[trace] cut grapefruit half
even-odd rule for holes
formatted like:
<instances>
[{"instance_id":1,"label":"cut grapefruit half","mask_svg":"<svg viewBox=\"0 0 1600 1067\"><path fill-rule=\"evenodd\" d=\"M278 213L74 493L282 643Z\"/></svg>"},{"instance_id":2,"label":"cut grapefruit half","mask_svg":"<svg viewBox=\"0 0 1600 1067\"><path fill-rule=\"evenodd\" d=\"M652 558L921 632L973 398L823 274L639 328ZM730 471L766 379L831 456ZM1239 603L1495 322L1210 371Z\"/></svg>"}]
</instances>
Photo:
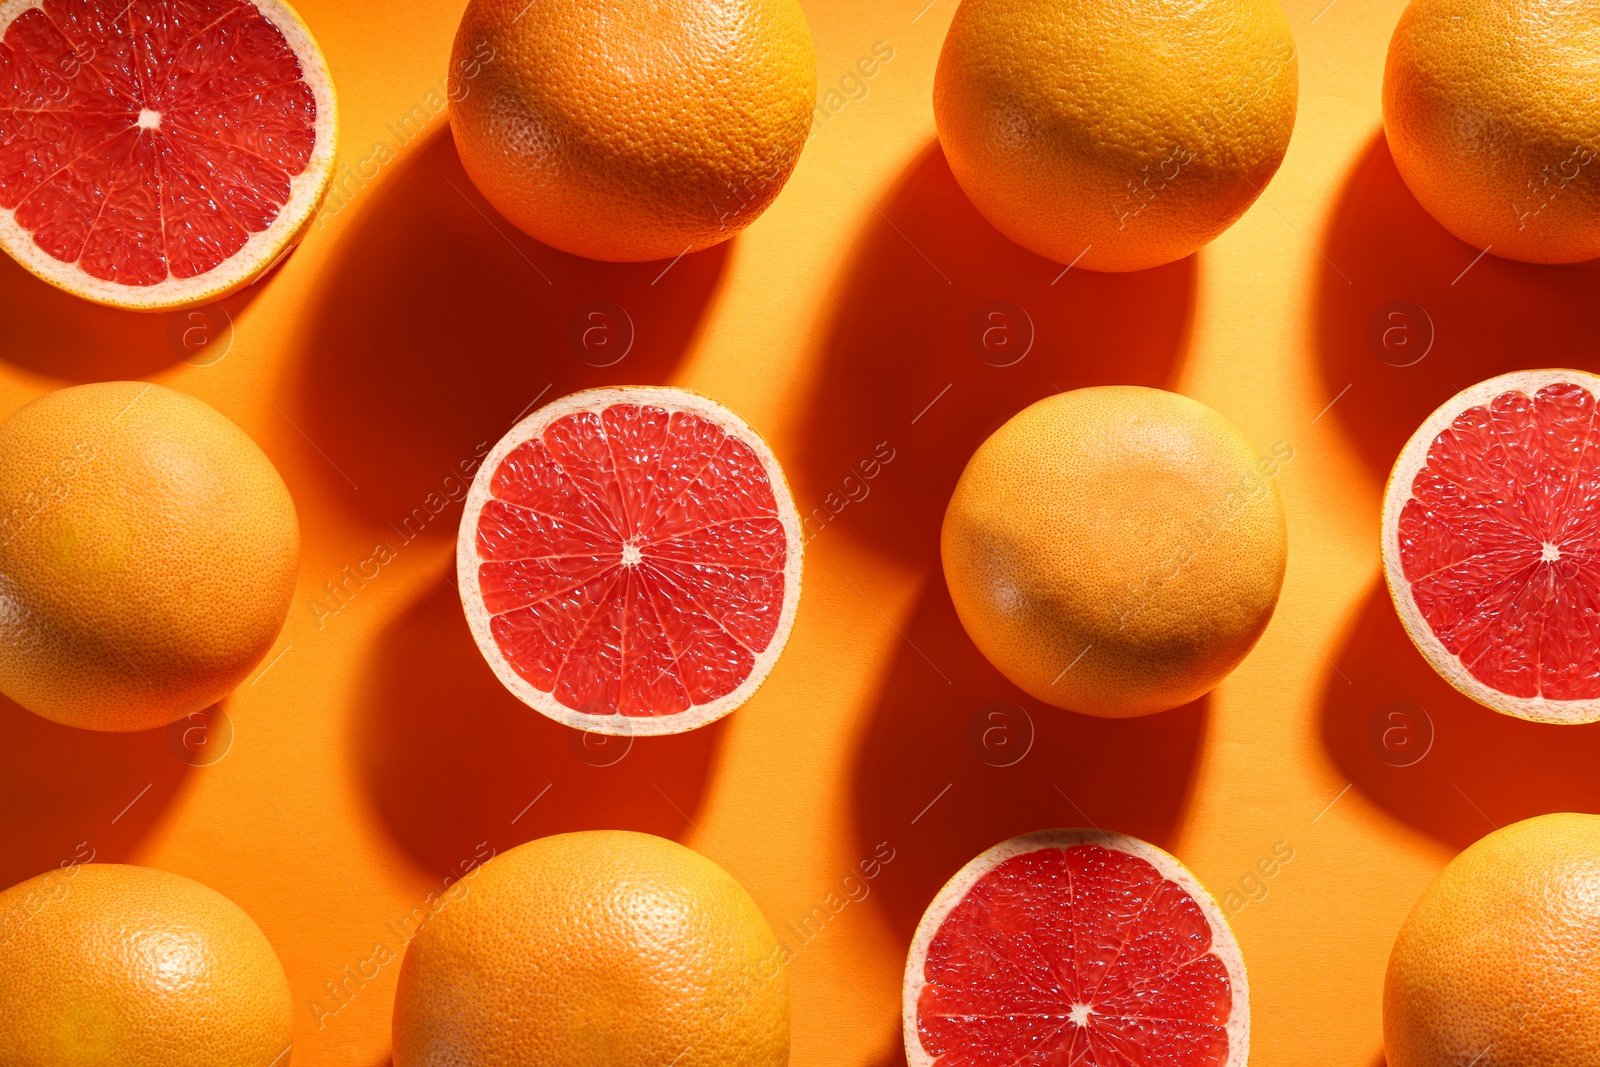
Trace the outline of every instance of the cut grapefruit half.
<instances>
[{"instance_id":1,"label":"cut grapefruit half","mask_svg":"<svg viewBox=\"0 0 1600 1067\"><path fill-rule=\"evenodd\" d=\"M159 311L210 302L249 284L269 268L301 237L326 193L332 173L337 137L334 89L324 58L304 23L283 0L0 0L0 247L44 281L96 302L134 310Z\"/></svg>"},{"instance_id":2,"label":"cut grapefruit half","mask_svg":"<svg viewBox=\"0 0 1600 1067\"><path fill-rule=\"evenodd\" d=\"M1030 833L998 844L967 864L934 898L916 930L907 963L903 996L903 1027L909 1067L1245 1067L1249 1043L1248 981L1238 946L1221 910L1200 883L1175 858L1153 845L1122 835L1079 828Z\"/></svg>"},{"instance_id":3,"label":"cut grapefruit half","mask_svg":"<svg viewBox=\"0 0 1600 1067\"><path fill-rule=\"evenodd\" d=\"M764 681L789 638L800 593L802 555L799 519L781 469L766 443L734 413L701 395L669 387L591 389L554 401L518 424L488 455L467 496L458 544L458 578L465 611L478 646L504 685L531 708L576 729L612 735L655 735L685 732L716 720L744 703Z\"/></svg>"},{"instance_id":4,"label":"cut grapefruit half","mask_svg":"<svg viewBox=\"0 0 1600 1067\"><path fill-rule=\"evenodd\" d=\"M1386 484L1381 547L1389 592L1408 635L1436 671L1465 695L1499 712L1529 720L1573 724L1600 721L1600 494L1600 428L1596 422L1600 377L1579 370L1514 371L1465 389L1433 413L1405 445Z\"/></svg>"}]
</instances>

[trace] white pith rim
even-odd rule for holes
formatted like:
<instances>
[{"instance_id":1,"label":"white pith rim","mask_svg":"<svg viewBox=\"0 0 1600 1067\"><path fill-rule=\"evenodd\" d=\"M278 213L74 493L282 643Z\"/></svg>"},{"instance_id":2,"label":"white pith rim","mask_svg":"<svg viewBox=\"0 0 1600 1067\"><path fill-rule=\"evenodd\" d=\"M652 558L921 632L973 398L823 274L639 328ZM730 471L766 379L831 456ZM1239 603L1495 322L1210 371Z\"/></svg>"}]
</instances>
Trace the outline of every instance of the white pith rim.
<instances>
[{"instance_id":1,"label":"white pith rim","mask_svg":"<svg viewBox=\"0 0 1600 1067\"><path fill-rule=\"evenodd\" d=\"M1582 724L1600 721L1600 699L1568 701L1518 697L1501 692L1471 676L1459 657L1448 651L1416 607L1401 559L1398 532L1399 517L1406 503L1413 498L1411 488L1434 440L1452 425L1456 417L1470 408L1489 405L1496 397L1509 392L1521 392L1531 397L1550 384L1569 383L1583 387L1600 402L1600 376L1571 369L1545 369L1514 372L1494 377L1462 391L1432 413L1407 442L1397 460L1386 485L1382 517L1382 550L1385 578L1389 593L1408 636L1434 669L1461 693L1493 710L1528 720L1556 724Z\"/></svg>"},{"instance_id":2,"label":"white pith rim","mask_svg":"<svg viewBox=\"0 0 1600 1067\"><path fill-rule=\"evenodd\" d=\"M765 680L784 649L793 625L801 591L802 561L801 528L796 508L781 466L762 437L733 412L707 397L676 387L635 386L589 389L552 401L516 425L488 454L476 474L466 499L458 536L457 557L458 586L468 622L481 653L507 690L540 713L577 730L616 736L652 736L683 733L708 724L732 712L750 698ZM632 404L700 415L752 449L761 460L774 494L780 522L786 534L785 594L777 627L767 648L757 655L749 675L731 692L705 704L693 705L683 712L658 716L595 715L569 708L519 675L499 650L478 580L476 534L482 510L492 497L491 483L502 462L516 447L540 435L553 421L578 412L598 412L616 404Z\"/></svg>"},{"instance_id":3,"label":"white pith rim","mask_svg":"<svg viewBox=\"0 0 1600 1067\"><path fill-rule=\"evenodd\" d=\"M156 312L200 305L223 297L251 283L278 262L297 243L326 195L333 173L337 141L337 102L331 74L319 47L299 15L284 0L240 0L254 5L280 32L299 60L303 77L312 90L317 109L316 144L304 170L290 180L290 196L271 226L248 237L243 247L208 273L184 280L172 276L152 286L126 285L93 277L72 263L63 263L35 244L32 233L15 222L15 209L0 209L0 248L42 280L91 301L128 310ZM38 0L0 0L0 38L21 13L45 6Z\"/></svg>"},{"instance_id":4,"label":"white pith rim","mask_svg":"<svg viewBox=\"0 0 1600 1067\"><path fill-rule=\"evenodd\" d=\"M1233 1004L1226 1030L1229 1043L1228 1067L1246 1067L1249 1049L1249 998L1248 981L1241 951L1221 909L1202 884L1176 858L1154 845L1125 835L1090 829L1070 828L1037 831L1011 838L985 851L958 871L932 900L917 927L908 955L903 985L903 1035L909 1067L933 1067L936 1058L922 1047L917 1021L917 1004L926 982L925 963L931 943L949 914L983 877L1002 862L1016 856L1051 849L1065 850L1080 845L1097 845L1108 850L1128 854L1149 862L1165 879L1178 885L1197 902L1212 929L1211 953L1221 961L1229 977Z\"/></svg>"}]
</instances>

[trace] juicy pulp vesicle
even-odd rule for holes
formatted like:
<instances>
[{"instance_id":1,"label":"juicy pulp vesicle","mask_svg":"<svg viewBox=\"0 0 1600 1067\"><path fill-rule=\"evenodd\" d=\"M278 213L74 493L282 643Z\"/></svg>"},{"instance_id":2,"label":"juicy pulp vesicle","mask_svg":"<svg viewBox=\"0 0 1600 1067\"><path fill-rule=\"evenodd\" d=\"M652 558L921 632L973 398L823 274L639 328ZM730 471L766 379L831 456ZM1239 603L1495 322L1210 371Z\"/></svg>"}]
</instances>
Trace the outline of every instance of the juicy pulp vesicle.
<instances>
[{"instance_id":1,"label":"juicy pulp vesicle","mask_svg":"<svg viewBox=\"0 0 1600 1067\"><path fill-rule=\"evenodd\" d=\"M508 454L492 475L491 494L476 527L479 584L497 647L518 675L568 708L588 714L642 716L675 714L727 695L744 682L778 630L785 596L786 534L764 463L752 448L697 413L621 403L558 418Z\"/></svg>"},{"instance_id":2,"label":"juicy pulp vesicle","mask_svg":"<svg viewBox=\"0 0 1600 1067\"><path fill-rule=\"evenodd\" d=\"M1001 861L981 877L947 915L929 946L917 1008L918 1039L943 1067L1030 1067L1056 1063L1078 1067L1221 1067L1228 1062L1232 988L1225 964L1212 951L1212 931L1203 910L1190 894L1142 858L1093 844L1023 853Z\"/></svg>"},{"instance_id":3,"label":"juicy pulp vesicle","mask_svg":"<svg viewBox=\"0 0 1600 1067\"><path fill-rule=\"evenodd\" d=\"M1600 607L1600 568L1595 567L1600 539L1600 441L1595 437L1596 398L1580 385L1557 382L1530 395L1514 390L1462 412L1430 445L1425 465L1417 472L1400 515L1398 535L1403 572L1417 610L1438 639L1474 679L1510 696L1570 700L1600 698L1600 644L1593 626Z\"/></svg>"},{"instance_id":4,"label":"juicy pulp vesicle","mask_svg":"<svg viewBox=\"0 0 1600 1067\"><path fill-rule=\"evenodd\" d=\"M315 147L317 107L299 61L280 30L248 0L49 0L16 16L0 41L0 204L47 254L98 279L139 287L206 274L240 250L251 235L269 228L291 196L291 180L306 169Z\"/></svg>"}]
</instances>

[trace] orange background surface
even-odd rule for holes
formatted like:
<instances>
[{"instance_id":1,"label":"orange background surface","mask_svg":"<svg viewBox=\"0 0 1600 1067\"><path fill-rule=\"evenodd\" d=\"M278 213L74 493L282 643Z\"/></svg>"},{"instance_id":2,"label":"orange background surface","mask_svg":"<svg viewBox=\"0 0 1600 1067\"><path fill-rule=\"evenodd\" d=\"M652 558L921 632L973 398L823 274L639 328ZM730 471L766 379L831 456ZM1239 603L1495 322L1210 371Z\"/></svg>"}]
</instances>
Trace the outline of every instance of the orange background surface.
<instances>
[{"instance_id":1,"label":"orange background surface","mask_svg":"<svg viewBox=\"0 0 1600 1067\"><path fill-rule=\"evenodd\" d=\"M1515 367L1593 364L1595 267L1538 268L1477 256L1429 219L1401 184L1380 135L1381 64L1401 0L1288 0L1300 54L1300 113L1288 160L1261 200L1231 231L1190 260L1136 275L1069 274L1001 239L957 190L933 138L932 71L957 0L803 0L818 47L825 115L777 205L732 243L673 264L603 265L563 255L519 234L485 204L461 172L441 106L448 51L462 3L303 1L299 6L334 66L342 111L342 184L303 244L265 283L227 301L235 336L181 361L165 318L138 318L76 302L0 262L0 412L70 382L140 377L202 396L260 441L294 491L306 540L296 603L270 662L223 705L236 734L221 762L191 767L167 734L97 735L57 727L0 702L0 882L9 884L81 854L172 869L218 888L251 912L278 949L294 989L300 1067L380 1067L388 1061L390 1005L399 965L369 962L463 863L541 835L580 828L630 827L682 839L737 875L793 951L793 1062L802 1067L891 1067L902 1062L898 1007L903 956L921 909L962 862L1009 835L1042 827L1090 824L1147 838L1181 857L1229 908L1251 972L1256 1065L1380 1065L1380 994L1387 953L1403 916L1444 861L1492 827L1544 811L1600 809L1600 727L1550 728L1503 719L1456 696L1411 649L1381 587L1377 531L1382 484L1398 448L1428 412L1462 386ZM588 752L502 691L474 648L457 601L452 564L458 505L445 507L409 542L390 523L437 504L453 467L498 438L534 399L619 382L674 382L715 395L765 433L786 466L802 509L838 508L807 548L804 596L789 648L759 695L727 720L689 735ZM965 457L1010 414L1059 388L1133 381L1178 389L1223 411L1263 450L1287 441L1295 456L1280 472L1292 552L1281 606L1254 654L1205 701L1142 721L1098 722L1031 703L984 663L957 624L937 566L937 523ZM1000 369L979 361L965 339L973 310L999 298L1027 309L1037 338L1025 360ZM566 339L574 309L596 299L626 308L638 335L626 359L604 370L580 362ZM1425 360L1401 369L1380 361L1366 336L1375 309L1400 298L1426 308L1437 336ZM1391 767L1367 740L1373 712L1394 699L1423 707L1437 734L1426 759ZM996 699L1025 707L1037 734L1024 760L996 768L968 740L974 711ZM862 892L846 879L883 841L895 857ZM895 457L868 483L844 483L884 442ZM395 556L363 584L345 580L382 542ZM846 78L882 41L893 55L857 83Z\"/></svg>"}]
</instances>

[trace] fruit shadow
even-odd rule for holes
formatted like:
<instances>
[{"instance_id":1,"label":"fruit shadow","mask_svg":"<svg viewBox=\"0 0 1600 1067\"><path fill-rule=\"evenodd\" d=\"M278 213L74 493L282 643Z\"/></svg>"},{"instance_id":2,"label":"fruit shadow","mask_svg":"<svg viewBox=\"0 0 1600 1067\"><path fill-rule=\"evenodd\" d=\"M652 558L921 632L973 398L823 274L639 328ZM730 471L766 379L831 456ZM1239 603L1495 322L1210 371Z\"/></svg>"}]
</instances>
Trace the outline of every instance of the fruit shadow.
<instances>
[{"instance_id":1,"label":"fruit shadow","mask_svg":"<svg viewBox=\"0 0 1600 1067\"><path fill-rule=\"evenodd\" d=\"M166 728L125 734L73 729L41 718L0 696L0 852L0 889L68 863L126 861L154 826L191 768L170 744Z\"/></svg>"},{"instance_id":2,"label":"fruit shadow","mask_svg":"<svg viewBox=\"0 0 1600 1067\"><path fill-rule=\"evenodd\" d=\"M895 858L874 887L873 896L906 944L935 892L964 864L994 844L1020 833L1055 827L1089 827L1128 834L1170 848L1191 798L1197 759L1208 726L1208 697L1165 713L1129 720L1100 720L1047 706L1023 694L986 661L964 632L942 579L931 579L910 622L874 708L854 767L853 800L858 853L870 857L881 841L895 849Z\"/></svg>"},{"instance_id":3,"label":"fruit shadow","mask_svg":"<svg viewBox=\"0 0 1600 1067\"><path fill-rule=\"evenodd\" d=\"M1196 270L1195 257L1140 273L1110 274L1067 269L1022 249L989 225L961 192L936 141L918 156L872 214L840 283L841 306L825 342L823 369L812 398L794 471L808 530L813 536L837 517L852 535L890 552L935 543L945 504L966 461L985 438L1018 411L1045 396L1084 385L1123 383L1162 386L1171 383L1190 334ZM871 503L846 503L859 497L869 470Z\"/></svg>"},{"instance_id":4,"label":"fruit shadow","mask_svg":"<svg viewBox=\"0 0 1600 1067\"><path fill-rule=\"evenodd\" d=\"M102 306L72 295L38 279L11 258L0 253L0 360L31 372L73 383L136 379L152 375L184 360L199 366L214 361L204 346L215 336L218 304L235 323L276 270L252 285L210 306L166 313L141 313Z\"/></svg>"},{"instance_id":5,"label":"fruit shadow","mask_svg":"<svg viewBox=\"0 0 1600 1067\"><path fill-rule=\"evenodd\" d=\"M1326 396L1338 400L1331 412L1348 430L1357 449L1378 476L1385 478L1404 443L1429 414L1457 392L1484 379L1513 370L1549 367L1596 368L1600 339L1594 328L1600 282L1600 261L1567 266L1541 266L1504 260L1459 241L1432 218L1403 184L1381 130L1371 140L1342 187L1326 238L1317 289L1316 335Z\"/></svg>"},{"instance_id":6,"label":"fruit shadow","mask_svg":"<svg viewBox=\"0 0 1600 1067\"><path fill-rule=\"evenodd\" d=\"M497 441L523 412L573 391L601 385L661 383L670 375L691 342L731 254L727 244L668 263L604 264L559 252L522 234L485 201L463 171L448 129L441 128L414 155L391 164L344 209L358 213L327 271L328 282L308 314L293 397L294 420L330 461L325 472L340 501L367 518L392 520L416 507L458 463Z\"/></svg>"},{"instance_id":7,"label":"fruit shadow","mask_svg":"<svg viewBox=\"0 0 1600 1067\"><path fill-rule=\"evenodd\" d=\"M903 1029L900 1025L894 1028L894 1041L889 1050L874 1060L869 1061L869 1067L907 1067L908 1061L904 1048L903 1039Z\"/></svg>"},{"instance_id":8,"label":"fruit shadow","mask_svg":"<svg viewBox=\"0 0 1600 1067\"><path fill-rule=\"evenodd\" d=\"M1563 811L1600 812L1600 725L1572 726L1532 723L1496 713L1461 695L1429 665L1409 640L1381 579L1370 593L1334 661L1321 701L1322 742L1342 772L1373 802L1412 827L1460 849L1499 827L1540 814Z\"/></svg>"},{"instance_id":9,"label":"fruit shadow","mask_svg":"<svg viewBox=\"0 0 1600 1067\"><path fill-rule=\"evenodd\" d=\"M720 723L678 736L629 739L585 734L545 718L508 693L482 658L463 614L451 569L381 632L366 668L354 724L357 768L389 833L422 868L442 876L454 873L485 841L498 852L548 834L591 829L631 829L671 838L681 837L699 807L722 730Z\"/></svg>"}]
</instances>

